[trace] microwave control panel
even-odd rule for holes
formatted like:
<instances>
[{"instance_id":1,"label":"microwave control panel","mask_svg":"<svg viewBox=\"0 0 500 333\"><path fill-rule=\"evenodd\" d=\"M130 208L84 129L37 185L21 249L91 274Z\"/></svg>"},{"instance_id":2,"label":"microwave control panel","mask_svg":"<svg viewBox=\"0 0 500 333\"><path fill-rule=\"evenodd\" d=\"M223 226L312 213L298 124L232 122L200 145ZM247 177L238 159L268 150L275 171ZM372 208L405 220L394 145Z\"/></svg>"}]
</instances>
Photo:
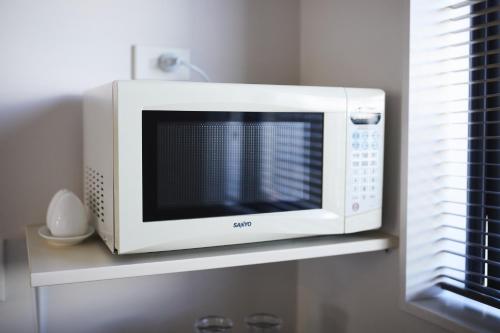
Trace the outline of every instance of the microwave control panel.
<instances>
[{"instance_id":1,"label":"microwave control panel","mask_svg":"<svg viewBox=\"0 0 500 333\"><path fill-rule=\"evenodd\" d=\"M347 144L346 187L346 215L352 215L366 212L381 207L382 197L383 155L383 128L382 114L377 112L354 112L349 115L347 130Z\"/></svg>"}]
</instances>

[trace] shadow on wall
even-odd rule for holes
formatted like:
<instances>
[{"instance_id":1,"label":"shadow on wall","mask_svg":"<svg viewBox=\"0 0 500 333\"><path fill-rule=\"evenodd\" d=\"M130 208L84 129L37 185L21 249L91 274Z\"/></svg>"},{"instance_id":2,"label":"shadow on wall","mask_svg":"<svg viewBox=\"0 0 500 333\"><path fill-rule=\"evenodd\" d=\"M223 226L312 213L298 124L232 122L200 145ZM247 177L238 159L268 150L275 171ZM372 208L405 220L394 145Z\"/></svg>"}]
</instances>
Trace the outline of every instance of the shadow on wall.
<instances>
[{"instance_id":1,"label":"shadow on wall","mask_svg":"<svg viewBox=\"0 0 500 333\"><path fill-rule=\"evenodd\" d=\"M190 25L191 51L193 63L206 70L214 82L282 84L299 84L299 41L297 37L300 33L298 22L298 15L300 2L295 0L278 0L274 1L195 1L191 3L192 16ZM201 80L197 74L192 73L192 80Z\"/></svg>"},{"instance_id":2,"label":"shadow on wall","mask_svg":"<svg viewBox=\"0 0 500 333\"><path fill-rule=\"evenodd\" d=\"M0 123L0 222L0 232L7 238L20 238L23 233L22 227L27 224L44 223L46 208L52 195L60 188L68 188L81 196L82 152L82 125L81 96L64 96L57 98L0 106L0 113L5 117Z\"/></svg>"},{"instance_id":3,"label":"shadow on wall","mask_svg":"<svg viewBox=\"0 0 500 333\"><path fill-rule=\"evenodd\" d=\"M329 298L324 298L325 290L319 290L319 286L324 286L326 280L326 285L335 280L325 272L321 271L322 273L310 276L308 273L303 273L310 281L306 284L300 282L300 276L299 281L298 293L300 301L298 310L298 323L297 332L307 332L328 333L332 332L339 333L343 333L348 332L350 325L348 312L343 309L342 299L341 295L332 295L328 294ZM307 308L300 305L300 304L308 304Z\"/></svg>"},{"instance_id":4,"label":"shadow on wall","mask_svg":"<svg viewBox=\"0 0 500 333\"><path fill-rule=\"evenodd\" d=\"M324 329L329 331L338 333L347 332L348 322L348 314L343 310L334 304L332 303L328 303L322 305L321 311L321 315L320 322L321 320L321 325Z\"/></svg>"},{"instance_id":5,"label":"shadow on wall","mask_svg":"<svg viewBox=\"0 0 500 333\"><path fill-rule=\"evenodd\" d=\"M300 65L299 60L299 43L294 42L296 37L300 35L300 30L294 16L283 14L283 6L278 5L270 6L267 1L246 1L244 11L243 19L244 35L243 56L247 64L244 69L245 77L245 82L252 83L281 84L299 84L300 80L298 70ZM289 8L296 6L295 12L299 13L300 2L296 1L289 4ZM286 70L291 68L295 68L298 72ZM272 24L279 19L280 24ZM259 18L257 20L248 18ZM274 26L270 30L269 26ZM247 65L252 64L252 68ZM298 21L298 14L296 18Z\"/></svg>"},{"instance_id":6,"label":"shadow on wall","mask_svg":"<svg viewBox=\"0 0 500 333\"><path fill-rule=\"evenodd\" d=\"M192 333L194 321L199 317L216 314L232 318L235 324L234 332L246 332L242 319L251 313L262 312L271 312L283 318L285 324L283 332L294 333L295 306L296 302L295 294L290 294L296 285L295 272L296 267L294 263L277 263L270 264L178 273L122 279L108 280L48 287L44 297L44 327L46 332L101 333L123 332L128 333L139 332L143 333L154 332Z\"/></svg>"}]
</instances>

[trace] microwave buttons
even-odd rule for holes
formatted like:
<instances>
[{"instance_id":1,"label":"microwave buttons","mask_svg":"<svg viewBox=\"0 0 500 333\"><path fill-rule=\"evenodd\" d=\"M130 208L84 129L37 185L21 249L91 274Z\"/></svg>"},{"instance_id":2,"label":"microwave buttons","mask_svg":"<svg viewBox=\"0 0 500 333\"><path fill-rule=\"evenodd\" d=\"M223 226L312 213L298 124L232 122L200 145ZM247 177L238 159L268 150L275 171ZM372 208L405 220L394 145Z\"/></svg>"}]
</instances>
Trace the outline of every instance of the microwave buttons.
<instances>
[{"instance_id":1,"label":"microwave buttons","mask_svg":"<svg viewBox=\"0 0 500 333\"><path fill-rule=\"evenodd\" d=\"M379 131L371 129L359 129L359 128L351 134L352 141L351 142L352 149L351 158L351 172L350 181L351 185L350 204L350 212L357 213L364 210L368 210L377 204L377 199L379 194L378 187L378 177L379 169L378 167Z\"/></svg>"}]
</instances>

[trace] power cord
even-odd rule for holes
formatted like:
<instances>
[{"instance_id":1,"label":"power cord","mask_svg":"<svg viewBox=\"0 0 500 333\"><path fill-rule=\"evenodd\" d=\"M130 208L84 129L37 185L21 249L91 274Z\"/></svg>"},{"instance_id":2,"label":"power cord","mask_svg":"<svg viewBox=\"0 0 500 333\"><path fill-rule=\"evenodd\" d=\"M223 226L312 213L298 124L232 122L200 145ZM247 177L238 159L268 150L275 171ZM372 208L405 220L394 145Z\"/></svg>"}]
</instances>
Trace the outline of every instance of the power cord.
<instances>
[{"instance_id":1,"label":"power cord","mask_svg":"<svg viewBox=\"0 0 500 333\"><path fill-rule=\"evenodd\" d=\"M209 77L202 69L195 65L178 58L177 56L169 54L162 54L158 59L158 67L162 70L166 72L174 71L176 67L181 66L187 67L188 69L197 73L207 82L211 81Z\"/></svg>"}]
</instances>

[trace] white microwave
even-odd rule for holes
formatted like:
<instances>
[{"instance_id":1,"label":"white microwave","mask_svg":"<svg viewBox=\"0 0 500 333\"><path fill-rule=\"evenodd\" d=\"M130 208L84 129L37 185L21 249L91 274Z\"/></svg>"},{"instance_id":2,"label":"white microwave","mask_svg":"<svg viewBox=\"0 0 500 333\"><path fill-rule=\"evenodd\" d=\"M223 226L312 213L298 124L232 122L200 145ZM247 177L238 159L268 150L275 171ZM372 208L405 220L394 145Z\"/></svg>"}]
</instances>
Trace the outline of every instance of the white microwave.
<instances>
[{"instance_id":1,"label":"white microwave","mask_svg":"<svg viewBox=\"0 0 500 333\"><path fill-rule=\"evenodd\" d=\"M384 91L374 89L152 81L116 81L87 92L84 97L84 201L90 212L99 234L111 251L120 254L184 249L333 234L351 233L381 227L384 131Z\"/></svg>"}]
</instances>

